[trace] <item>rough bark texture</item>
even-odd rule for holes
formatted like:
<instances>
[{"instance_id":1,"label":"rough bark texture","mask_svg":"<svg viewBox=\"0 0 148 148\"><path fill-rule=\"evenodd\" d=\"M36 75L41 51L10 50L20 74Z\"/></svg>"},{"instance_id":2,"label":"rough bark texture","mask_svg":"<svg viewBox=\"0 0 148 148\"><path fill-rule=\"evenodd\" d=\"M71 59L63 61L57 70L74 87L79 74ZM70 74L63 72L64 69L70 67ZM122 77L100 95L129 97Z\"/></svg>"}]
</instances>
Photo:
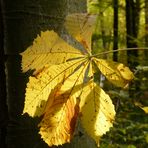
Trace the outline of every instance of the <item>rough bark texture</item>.
<instances>
[{"instance_id":1,"label":"rough bark texture","mask_svg":"<svg viewBox=\"0 0 148 148\"><path fill-rule=\"evenodd\" d=\"M64 18L68 13L77 12L82 10L86 10L86 5L83 0L78 1L78 0L26 0L3 0L4 6L3 5L4 13L4 42L5 52L7 56L6 66L6 70L7 90L8 94L7 98L9 115L9 120L7 128L6 142L8 148L48 148L47 144L41 140L39 133L38 135L38 130L37 126L39 119L37 118L33 119L26 115L21 115L23 110L25 94L25 89L28 79L30 72L23 74L21 71L21 56L18 54L22 52L30 45L31 45L33 40L41 31L53 29L58 33L62 33ZM89 139L85 136L81 134L77 130L77 134L71 144L67 144L59 147L75 147L84 148L95 147L94 143Z\"/></svg>"},{"instance_id":2,"label":"rough bark texture","mask_svg":"<svg viewBox=\"0 0 148 148\"><path fill-rule=\"evenodd\" d=\"M31 148L35 147L40 148L48 147L40 138L40 134L38 136L37 119L33 119L26 115L21 115L23 109L25 89L29 74L22 74L21 69L21 58L19 53L25 50L28 46L32 44L33 39L39 34L41 30L52 29L57 30L55 31L60 32L63 23L63 19L67 12L65 8L67 4L66 0L50 0L50 2L45 0L13 0L15 1L8 0L4 1L4 8L5 38L5 51L8 56L6 64L7 84L8 97L9 121L7 132L7 146L10 148L27 148L25 147Z\"/></svg>"}]
</instances>

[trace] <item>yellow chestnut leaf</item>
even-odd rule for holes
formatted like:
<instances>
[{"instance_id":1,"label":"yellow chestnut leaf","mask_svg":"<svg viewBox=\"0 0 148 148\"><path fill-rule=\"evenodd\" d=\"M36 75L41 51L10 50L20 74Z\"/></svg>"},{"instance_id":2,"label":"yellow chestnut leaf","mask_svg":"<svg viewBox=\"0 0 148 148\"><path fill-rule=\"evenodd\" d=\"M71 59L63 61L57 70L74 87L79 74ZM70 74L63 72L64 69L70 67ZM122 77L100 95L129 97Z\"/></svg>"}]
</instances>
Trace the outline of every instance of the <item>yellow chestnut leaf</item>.
<instances>
[{"instance_id":1,"label":"yellow chestnut leaf","mask_svg":"<svg viewBox=\"0 0 148 148\"><path fill-rule=\"evenodd\" d=\"M107 60L94 58L94 61L97 66L103 75L112 83L117 86L121 87L125 87L134 77L133 73L130 70L130 69L121 63L116 62L112 61L109 61Z\"/></svg>"},{"instance_id":2,"label":"yellow chestnut leaf","mask_svg":"<svg viewBox=\"0 0 148 148\"><path fill-rule=\"evenodd\" d=\"M111 100L109 96L96 84L92 81L90 81L83 89L80 102L81 121L82 125L88 134L89 135L95 140L98 145L100 137L108 131L110 131L109 130L111 126L112 128L115 115L115 110Z\"/></svg>"},{"instance_id":3,"label":"yellow chestnut leaf","mask_svg":"<svg viewBox=\"0 0 148 148\"><path fill-rule=\"evenodd\" d=\"M50 94L49 99L52 99L52 105L48 105L48 102L47 104L43 118L39 125L40 126L40 130L39 132L44 141L50 146L55 145L61 145L65 143L70 142L71 138L72 138L74 133L77 120L79 111L79 105L76 100L76 98L71 95L70 92L63 92L59 89L61 88L56 87Z\"/></svg>"},{"instance_id":4,"label":"yellow chestnut leaf","mask_svg":"<svg viewBox=\"0 0 148 148\"><path fill-rule=\"evenodd\" d=\"M73 13L75 14L71 14L66 17L65 25L70 34L79 42L83 45L88 52L89 53L91 53L91 42L92 32L93 34L96 18L96 16L94 15L90 15L86 13Z\"/></svg>"},{"instance_id":5,"label":"yellow chestnut leaf","mask_svg":"<svg viewBox=\"0 0 148 148\"><path fill-rule=\"evenodd\" d=\"M22 54L21 52L22 58L22 69L24 73L30 69L36 71L33 73L38 73L42 68L43 66L47 64L50 65L54 64L58 64L66 62L66 60L76 57L81 57L81 53L80 50L76 49L68 44L63 39L59 37L57 33L52 30L50 31L41 32L41 35L38 35L36 39L33 41L33 45L29 46Z\"/></svg>"},{"instance_id":6,"label":"yellow chestnut leaf","mask_svg":"<svg viewBox=\"0 0 148 148\"><path fill-rule=\"evenodd\" d=\"M75 80L78 77L75 71L80 65L80 63L84 61L85 60L79 59L78 60L72 61L67 62L59 65L46 66L36 77L32 76L29 78L29 82L27 84L25 100L25 103L23 113L27 112L29 115L33 117L42 115L46 105L46 103L50 94L52 89L58 84L65 81L71 74L75 72ZM84 69L83 67L85 67L85 63L79 70Z\"/></svg>"},{"instance_id":7,"label":"yellow chestnut leaf","mask_svg":"<svg viewBox=\"0 0 148 148\"><path fill-rule=\"evenodd\" d=\"M29 77L29 81L26 88L25 101L23 113L28 113L31 117L40 116L42 115L42 119L39 125L40 129L39 133L45 142L50 146L63 144L70 141L73 136L78 117L80 117L83 126L86 131L96 142L98 145L100 136L106 133L113 124L115 113L114 106L110 98L94 81L94 74L95 68L93 64L95 64L103 75L104 74L109 81L117 86L124 87L134 78L133 74L129 68L120 63L97 58L97 56L91 53L91 38L94 26L95 17L87 14L72 14L67 16L65 24L72 36L83 45L86 51L85 53L73 47L64 41L54 30L42 32L34 41L32 46L29 46L22 54L22 68L23 72L30 70L35 70L34 75Z\"/></svg>"}]
</instances>

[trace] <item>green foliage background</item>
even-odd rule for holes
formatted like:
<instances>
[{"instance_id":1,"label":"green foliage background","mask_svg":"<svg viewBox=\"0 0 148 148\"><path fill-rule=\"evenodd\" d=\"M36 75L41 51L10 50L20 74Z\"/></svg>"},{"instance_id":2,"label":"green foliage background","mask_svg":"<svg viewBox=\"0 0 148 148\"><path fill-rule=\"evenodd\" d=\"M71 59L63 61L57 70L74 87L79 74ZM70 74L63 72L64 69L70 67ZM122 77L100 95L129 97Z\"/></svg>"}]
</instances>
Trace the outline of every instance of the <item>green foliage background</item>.
<instances>
[{"instance_id":1,"label":"green foliage background","mask_svg":"<svg viewBox=\"0 0 148 148\"><path fill-rule=\"evenodd\" d=\"M141 69L136 68L132 70L135 72L135 82L132 83L139 83L140 87L137 93L136 89L134 84L129 96L129 91L113 87L109 83L105 82L104 87L111 97L116 107L116 119L113 128L105 135L101 138L100 147L103 148L109 147L110 148L146 148L148 144L148 115L139 107L135 105L135 102L139 102L144 106L148 106L148 77L147 79L148 72ZM94 52L96 53L104 51L112 50L113 46L112 44L113 42L113 1L109 0L88 0L88 12L98 15L97 25L93 37L94 44L93 42ZM118 35L119 33L118 44L119 48L126 48L126 33L125 2L124 0L120 0L118 10L119 8L119 30ZM138 38L135 39L139 47L144 47L145 45L144 41L145 33L145 14L144 0L140 0L140 14L139 29ZM133 60L139 60L139 66L143 67L143 66L148 64L147 60L144 56L144 52L139 52L139 57ZM127 56L126 52L118 52L118 59L119 61L128 65L127 60L128 56ZM107 58L111 58L112 60L112 55L105 56ZM101 28L101 23L104 23L103 28ZM100 33L104 30L104 36ZM104 48L103 44L105 42L105 48Z\"/></svg>"},{"instance_id":2,"label":"green foliage background","mask_svg":"<svg viewBox=\"0 0 148 148\"><path fill-rule=\"evenodd\" d=\"M101 140L101 148L109 147L114 148L118 147L121 148L146 148L148 143L148 121L147 114L141 109L137 106L134 105L134 100L127 95L128 96L124 95L128 93L125 92L122 92L117 95L115 94L112 95L112 99L113 99L117 109L116 113L116 119L113 127L110 132L109 131L106 135L105 134ZM141 97L145 97L142 94L138 96L140 97L144 100L147 98L143 98ZM137 98L133 93L133 98L136 97L135 99ZM117 104L118 101L118 106Z\"/></svg>"}]
</instances>

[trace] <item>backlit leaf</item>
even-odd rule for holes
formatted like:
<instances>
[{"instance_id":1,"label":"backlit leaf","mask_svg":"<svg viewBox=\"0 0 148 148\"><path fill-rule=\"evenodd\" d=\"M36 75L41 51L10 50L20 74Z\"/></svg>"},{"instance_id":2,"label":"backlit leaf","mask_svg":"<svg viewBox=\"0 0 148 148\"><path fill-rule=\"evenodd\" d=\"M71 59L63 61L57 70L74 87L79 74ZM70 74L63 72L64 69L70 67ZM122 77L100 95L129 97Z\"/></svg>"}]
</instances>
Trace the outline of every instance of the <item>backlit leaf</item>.
<instances>
[{"instance_id":1,"label":"backlit leaf","mask_svg":"<svg viewBox=\"0 0 148 148\"><path fill-rule=\"evenodd\" d=\"M99 69L106 78L115 85L121 87L125 87L134 77L133 73L130 70L130 69L121 63L116 62L112 61L109 61L107 60L94 58L94 60Z\"/></svg>"},{"instance_id":2,"label":"backlit leaf","mask_svg":"<svg viewBox=\"0 0 148 148\"><path fill-rule=\"evenodd\" d=\"M113 123L115 115L115 110L111 100L109 96L97 85L92 81L90 81L83 89L83 91L81 97L80 106L81 118L81 122L83 126L87 132L96 142L97 143L99 142L99 138L108 131L109 131L109 128L113 126Z\"/></svg>"},{"instance_id":3,"label":"backlit leaf","mask_svg":"<svg viewBox=\"0 0 148 148\"><path fill-rule=\"evenodd\" d=\"M134 102L135 105L139 107L147 114L148 114L148 106L144 106L139 102Z\"/></svg>"},{"instance_id":4,"label":"backlit leaf","mask_svg":"<svg viewBox=\"0 0 148 148\"><path fill-rule=\"evenodd\" d=\"M63 63L65 62L72 57L72 58L81 56L81 52L78 50L74 48L67 43L61 38L59 37L57 33L56 34L53 30L51 31L47 31L43 32L42 31L40 37L39 34L35 40L34 39L33 45L29 47L22 53L21 52L22 58L22 69L24 73L30 69L32 70L35 69L37 73L44 65L49 64L47 65Z\"/></svg>"},{"instance_id":5,"label":"backlit leaf","mask_svg":"<svg viewBox=\"0 0 148 148\"><path fill-rule=\"evenodd\" d=\"M53 31L42 32L34 41L32 46L22 53L22 65L23 73L29 70L35 70L34 76L29 77L29 81L27 84L24 109L22 113L27 113L33 117L42 115L42 119L39 125L40 129L39 133L43 139L49 146L56 145L60 145L70 141L73 136L78 116L80 116L82 124L87 133L98 143L101 136L106 133L113 124L115 113L114 106L110 98L98 85L94 83L93 74L96 70L94 65L96 65L100 72L104 74L109 81L118 86L123 87L127 85L134 77L129 68L120 63L95 58L98 56L91 54L91 38L95 21L95 16L91 16L87 14L76 14L78 13L67 16L65 24L71 35L85 47L86 53L83 55L80 50L76 49L68 44Z\"/></svg>"},{"instance_id":6,"label":"backlit leaf","mask_svg":"<svg viewBox=\"0 0 148 148\"><path fill-rule=\"evenodd\" d=\"M147 115L148 113L148 106L142 106L144 107L140 107Z\"/></svg>"},{"instance_id":7,"label":"backlit leaf","mask_svg":"<svg viewBox=\"0 0 148 148\"><path fill-rule=\"evenodd\" d=\"M35 77L30 77L27 86L26 91L25 104L24 108L23 113L27 112L30 116L38 116L42 115L44 109L50 93L53 88L58 84L62 82L75 72L75 80L78 77L75 71L81 65L81 61L83 64L79 70L81 70L84 66L85 68L85 64L82 62L85 60L80 59L73 61L71 61L58 65L54 65L49 67L48 66L44 68L42 72L41 72Z\"/></svg>"},{"instance_id":8,"label":"backlit leaf","mask_svg":"<svg viewBox=\"0 0 148 148\"><path fill-rule=\"evenodd\" d=\"M85 47L89 54L90 52L91 54L91 39L94 28L94 24L95 24L96 17L95 15L91 15L82 13L73 13L75 14L71 14L66 17L66 20L65 25L70 34Z\"/></svg>"},{"instance_id":9,"label":"backlit leaf","mask_svg":"<svg viewBox=\"0 0 148 148\"><path fill-rule=\"evenodd\" d=\"M49 146L56 145L61 145L65 143L70 141L73 136L78 116L79 112L79 98L82 91L83 82L84 74L83 70L87 69L86 68L82 66L76 71L74 75L72 75L69 77L63 82L59 84L52 90L50 94L43 114L44 114L43 118L40 124L39 123L40 128L40 132L41 136L44 140Z\"/></svg>"},{"instance_id":10,"label":"backlit leaf","mask_svg":"<svg viewBox=\"0 0 148 148\"><path fill-rule=\"evenodd\" d=\"M39 123L40 128L40 132L41 136L44 140L49 146L56 145L61 145L70 141L73 136L79 111L79 105L77 102L76 98L71 95L70 92L62 92L57 86L50 94L49 99L55 98L54 99L52 105L48 106L48 104L47 103L46 111L40 124Z\"/></svg>"}]
</instances>

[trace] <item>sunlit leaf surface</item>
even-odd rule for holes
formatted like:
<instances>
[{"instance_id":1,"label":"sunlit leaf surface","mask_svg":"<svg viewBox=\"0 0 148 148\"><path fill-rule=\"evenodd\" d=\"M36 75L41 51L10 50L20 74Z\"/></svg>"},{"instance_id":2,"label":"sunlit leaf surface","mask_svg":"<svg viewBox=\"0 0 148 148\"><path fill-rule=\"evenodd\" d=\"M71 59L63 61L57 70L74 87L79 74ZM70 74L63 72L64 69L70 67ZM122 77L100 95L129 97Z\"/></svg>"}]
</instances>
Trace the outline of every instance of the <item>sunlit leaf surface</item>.
<instances>
[{"instance_id":1,"label":"sunlit leaf surface","mask_svg":"<svg viewBox=\"0 0 148 148\"><path fill-rule=\"evenodd\" d=\"M71 139L74 133L76 122L78 117L79 109L79 105L76 100L76 99L69 91L65 92L62 92L59 87L55 87L55 88L50 94L49 99L53 100L52 101L52 102L47 104L43 118L40 124L38 125L41 127L39 132L44 140L49 146L56 145L61 145L65 143L66 142L70 142Z\"/></svg>"},{"instance_id":2,"label":"sunlit leaf surface","mask_svg":"<svg viewBox=\"0 0 148 148\"><path fill-rule=\"evenodd\" d=\"M91 39L95 24L96 17L95 15L91 15L82 13L74 13L76 14L71 14L66 17L65 25L70 34L78 41L82 44L89 53L91 53Z\"/></svg>"},{"instance_id":3,"label":"sunlit leaf surface","mask_svg":"<svg viewBox=\"0 0 148 148\"><path fill-rule=\"evenodd\" d=\"M99 138L108 131L111 126L112 128L112 124L114 120L115 114L114 106L109 96L97 85L92 81L90 81L84 88L81 97L80 105L81 117L81 121L83 126L87 132L96 142L97 143L99 142Z\"/></svg>"},{"instance_id":4,"label":"sunlit leaf surface","mask_svg":"<svg viewBox=\"0 0 148 148\"><path fill-rule=\"evenodd\" d=\"M67 62L63 64L44 67L43 71L39 73L36 77L30 77L27 85L26 92L25 104L23 112L25 113L26 112L31 116L38 116L42 115L43 112L47 101L51 91L57 84L65 81L71 74L75 72L75 70L79 67L80 63L81 62L85 60L80 59L82 60L78 60Z\"/></svg>"},{"instance_id":5,"label":"sunlit leaf surface","mask_svg":"<svg viewBox=\"0 0 148 148\"><path fill-rule=\"evenodd\" d=\"M47 64L49 65L54 64L58 64L66 62L66 60L70 59L72 57L77 57L81 56L81 52L78 50L74 48L67 43L61 38L58 35L58 34L53 31L48 31L44 32L41 32L41 35L38 35L36 39L34 40L33 45L32 45L26 49L22 54L21 52L22 58L22 69L24 73L30 69L33 70L35 69L36 71L34 72L37 72L42 69L43 66Z\"/></svg>"},{"instance_id":6,"label":"sunlit leaf surface","mask_svg":"<svg viewBox=\"0 0 148 148\"><path fill-rule=\"evenodd\" d=\"M23 113L27 113L33 117L42 115L42 119L39 125L40 129L39 133L43 139L49 146L56 145L61 145L70 141L73 136L77 121L79 117L83 126L87 133L98 143L101 136L107 132L113 125L115 114L114 106L110 98L94 81L95 64L101 73L111 82L117 86L124 87L128 84L129 81L133 79L133 74L129 68L120 63L99 59L94 55L91 54L91 37L95 21L95 17L85 14L72 14L66 18L66 27L75 39L81 43L86 49L85 53L69 45L52 30L43 32L34 41L32 46L22 53L22 66L23 72L35 69L34 76L30 76L27 84L25 98L25 103Z\"/></svg>"},{"instance_id":7,"label":"sunlit leaf surface","mask_svg":"<svg viewBox=\"0 0 148 148\"><path fill-rule=\"evenodd\" d=\"M121 87L125 87L134 77L133 73L130 70L130 69L121 63L116 62L112 61L109 61L107 60L94 58L94 60L99 69L106 78L112 83L117 86Z\"/></svg>"}]
</instances>

